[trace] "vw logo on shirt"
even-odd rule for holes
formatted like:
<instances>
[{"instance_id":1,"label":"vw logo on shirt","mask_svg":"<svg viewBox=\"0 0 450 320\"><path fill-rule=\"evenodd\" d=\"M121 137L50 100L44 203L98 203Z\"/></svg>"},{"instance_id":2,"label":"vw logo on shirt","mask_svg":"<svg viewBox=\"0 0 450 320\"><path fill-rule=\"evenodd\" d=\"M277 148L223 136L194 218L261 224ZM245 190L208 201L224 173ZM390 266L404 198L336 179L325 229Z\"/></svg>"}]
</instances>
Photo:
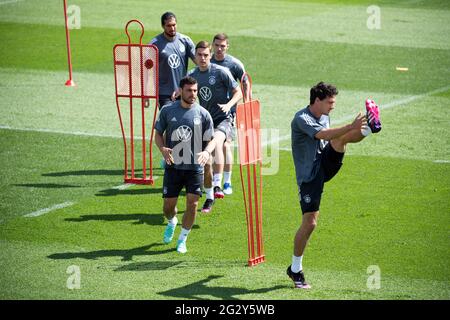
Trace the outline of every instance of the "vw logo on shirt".
<instances>
[{"instance_id":1,"label":"vw logo on shirt","mask_svg":"<svg viewBox=\"0 0 450 320\"><path fill-rule=\"evenodd\" d=\"M175 69L179 67L181 62L179 56L176 54L171 54L168 58L168 62L169 66L173 69Z\"/></svg>"},{"instance_id":2,"label":"vw logo on shirt","mask_svg":"<svg viewBox=\"0 0 450 320\"><path fill-rule=\"evenodd\" d=\"M179 142L180 141L185 142L190 141L190 140L192 136L192 132L191 128L185 125L181 125L183 126L179 126L176 130L176 136Z\"/></svg>"},{"instance_id":3,"label":"vw logo on shirt","mask_svg":"<svg viewBox=\"0 0 450 320\"><path fill-rule=\"evenodd\" d=\"M201 87L199 91L199 93L201 97L204 101L209 101L212 97L212 93L209 87Z\"/></svg>"}]
</instances>

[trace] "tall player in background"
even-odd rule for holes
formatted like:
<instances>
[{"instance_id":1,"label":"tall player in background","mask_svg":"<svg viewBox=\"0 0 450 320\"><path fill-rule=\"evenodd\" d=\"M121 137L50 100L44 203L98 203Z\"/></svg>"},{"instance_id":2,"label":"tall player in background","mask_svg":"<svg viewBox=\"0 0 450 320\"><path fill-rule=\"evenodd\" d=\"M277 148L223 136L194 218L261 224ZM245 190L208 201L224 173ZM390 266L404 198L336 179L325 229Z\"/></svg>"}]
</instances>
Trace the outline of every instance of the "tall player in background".
<instances>
[{"instance_id":1,"label":"tall player in background","mask_svg":"<svg viewBox=\"0 0 450 320\"><path fill-rule=\"evenodd\" d=\"M177 19L174 13L170 12L165 12L161 17L161 24L163 32L151 40L150 44L154 45L158 48L159 72L158 79L159 95L158 108L160 109L165 105L170 103L176 98L172 95L178 88L180 80L186 76L188 67L189 57L195 64L195 53L194 44L190 37L177 32ZM161 168L165 168L165 162L162 158L160 164ZM148 108L148 99L145 104Z\"/></svg>"},{"instance_id":2,"label":"tall player in background","mask_svg":"<svg viewBox=\"0 0 450 320\"><path fill-rule=\"evenodd\" d=\"M210 62L227 68L228 68L235 81L243 81L244 95L247 99L249 96L249 89L250 89L246 76L243 80L243 76L245 73L245 68L242 62L238 59L227 53L229 48L228 36L224 33L219 33L214 36L213 41L213 55ZM231 144L235 137L234 130L233 131L229 139L224 142L224 149L225 161L223 175L224 184L223 189L224 194L228 195L232 194L232 189L231 178L232 172L233 150ZM231 107L230 111L232 119L232 124L234 129L234 123L236 111L236 104Z\"/></svg>"},{"instance_id":3,"label":"tall player in background","mask_svg":"<svg viewBox=\"0 0 450 320\"><path fill-rule=\"evenodd\" d=\"M166 12L161 17L161 24L163 32L151 40L150 44L154 45L158 48L159 56L159 110L166 104L170 103L175 98L171 95L178 89L179 81L186 76L188 67L189 57L195 64L195 47L191 38L186 35L177 32L177 19L174 13L170 12Z\"/></svg>"},{"instance_id":4,"label":"tall player in background","mask_svg":"<svg viewBox=\"0 0 450 320\"><path fill-rule=\"evenodd\" d=\"M189 75L196 79L198 82L199 101L201 106L208 110L213 120L215 129L214 138L216 141L216 146L214 154L214 163L208 163L205 167L205 183L206 199L201 212L209 213L212 209L215 198L223 198L224 194L221 187L224 163L223 144L225 140L230 138L232 128L230 108L234 105L243 97L238 83L236 82L228 69L211 63L211 48L209 43L205 41L200 41L196 46L195 52L197 67L190 71Z\"/></svg>"}]
</instances>

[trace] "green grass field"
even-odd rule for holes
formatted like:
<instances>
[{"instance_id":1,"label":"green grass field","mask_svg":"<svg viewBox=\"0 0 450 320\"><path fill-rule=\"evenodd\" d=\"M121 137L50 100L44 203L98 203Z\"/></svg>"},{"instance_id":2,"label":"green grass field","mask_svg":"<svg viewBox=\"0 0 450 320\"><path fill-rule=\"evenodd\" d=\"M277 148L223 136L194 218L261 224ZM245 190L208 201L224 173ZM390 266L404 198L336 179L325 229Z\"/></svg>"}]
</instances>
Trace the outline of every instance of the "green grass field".
<instances>
[{"instance_id":1,"label":"green grass field","mask_svg":"<svg viewBox=\"0 0 450 320\"><path fill-rule=\"evenodd\" d=\"M62 1L8 1L0 0L0 242L0 299L247 299L450 299L450 6L448 1L366 0L330 1L228 1L225 7L213 1L128 1L125 8L122 1L68 1L81 8L81 29L71 31L75 89L63 86L68 77ZM175 244L163 245L162 236L166 223L162 214L162 170L155 167L155 186L123 186L123 148L115 103L112 52L114 44L127 42L123 27L128 20L138 18L146 24L145 43L160 32L160 15L168 9L178 15L178 31L190 35L194 41L209 40L218 32L228 32L231 43L230 54L240 57L253 79L253 96L261 101L265 148L263 191L265 263L252 268L247 267L247 242L244 208L237 164L233 174L234 194L217 203L211 215L199 214L188 241L188 253L182 256L175 251ZM313 288L309 291L295 290L284 272L291 261L293 238L301 219L290 147L290 122L296 111L308 104L309 88L320 80L336 84L340 91L331 125L349 122L363 107L364 100L370 96L380 105L383 130L359 144L349 146L342 171L325 187L318 227L311 238L303 263L306 276ZM366 24L369 5L379 5L381 12L381 30L369 30ZM371 266L378 266L381 273L380 289L372 289L367 285ZM71 265L80 269L80 289L67 288ZM179 221L186 206L183 195L179 203ZM408 67L408 72L397 71L396 67Z\"/></svg>"}]
</instances>

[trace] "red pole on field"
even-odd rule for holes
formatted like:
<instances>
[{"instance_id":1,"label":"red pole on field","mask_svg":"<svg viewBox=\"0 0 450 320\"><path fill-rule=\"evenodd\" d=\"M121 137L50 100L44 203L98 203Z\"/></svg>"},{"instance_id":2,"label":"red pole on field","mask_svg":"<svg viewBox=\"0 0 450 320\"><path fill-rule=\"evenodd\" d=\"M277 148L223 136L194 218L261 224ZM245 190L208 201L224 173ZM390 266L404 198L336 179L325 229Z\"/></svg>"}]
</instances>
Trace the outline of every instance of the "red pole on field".
<instances>
[{"instance_id":1,"label":"red pole on field","mask_svg":"<svg viewBox=\"0 0 450 320\"><path fill-rule=\"evenodd\" d=\"M240 171L244 202L247 226L248 244L248 252L249 256L248 263L249 266L254 266L265 261L263 244L262 223L262 164L261 139L260 110L260 101L252 99L251 89L252 81L249 75L245 72L241 82L241 87L243 94L243 103L238 104L236 111L237 132L239 149ZM244 168L247 168L247 186L245 185ZM243 81L246 76L247 82Z\"/></svg>"},{"instance_id":2,"label":"red pole on field","mask_svg":"<svg viewBox=\"0 0 450 320\"><path fill-rule=\"evenodd\" d=\"M69 80L66 81L65 85L68 86L75 86L75 84L72 78L72 70L71 55L70 42L70 38L68 26L67 11L67 2L68 1L64 0L64 11L65 23L66 35L66 39L68 58L69 76Z\"/></svg>"}]
</instances>

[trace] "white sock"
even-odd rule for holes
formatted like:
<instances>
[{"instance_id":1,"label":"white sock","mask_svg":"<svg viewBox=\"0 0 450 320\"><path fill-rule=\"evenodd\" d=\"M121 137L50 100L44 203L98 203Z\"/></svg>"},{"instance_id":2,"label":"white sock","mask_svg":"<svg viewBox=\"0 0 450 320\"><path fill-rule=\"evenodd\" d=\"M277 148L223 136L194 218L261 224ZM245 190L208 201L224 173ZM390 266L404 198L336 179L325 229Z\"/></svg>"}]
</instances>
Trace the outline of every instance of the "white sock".
<instances>
[{"instance_id":1,"label":"white sock","mask_svg":"<svg viewBox=\"0 0 450 320\"><path fill-rule=\"evenodd\" d=\"M221 187L222 179L222 174L220 173L215 173L213 177L213 185L214 187L218 186Z\"/></svg>"},{"instance_id":2,"label":"white sock","mask_svg":"<svg viewBox=\"0 0 450 320\"><path fill-rule=\"evenodd\" d=\"M231 184L231 176L232 172L230 171L231 172L224 171L223 176L224 179L224 183L228 183Z\"/></svg>"},{"instance_id":3,"label":"white sock","mask_svg":"<svg viewBox=\"0 0 450 320\"><path fill-rule=\"evenodd\" d=\"M204 188L205 190L206 195L206 199L209 199L214 200L214 195L213 188Z\"/></svg>"},{"instance_id":4,"label":"white sock","mask_svg":"<svg viewBox=\"0 0 450 320\"><path fill-rule=\"evenodd\" d=\"M176 226L178 222L178 220L176 216L172 217L174 218L168 220L168 223L172 225L172 226Z\"/></svg>"},{"instance_id":5,"label":"white sock","mask_svg":"<svg viewBox=\"0 0 450 320\"><path fill-rule=\"evenodd\" d=\"M292 258L291 271L295 273L302 271L302 260L303 256L297 256L293 255Z\"/></svg>"},{"instance_id":6,"label":"white sock","mask_svg":"<svg viewBox=\"0 0 450 320\"><path fill-rule=\"evenodd\" d=\"M188 233L189 235L190 230L189 230L182 228L181 231L180 235L178 240L186 241L187 239Z\"/></svg>"},{"instance_id":7,"label":"white sock","mask_svg":"<svg viewBox=\"0 0 450 320\"><path fill-rule=\"evenodd\" d=\"M369 126L367 125L362 128L364 129L361 129L361 134L365 137L366 137L372 133L372 132Z\"/></svg>"}]
</instances>

